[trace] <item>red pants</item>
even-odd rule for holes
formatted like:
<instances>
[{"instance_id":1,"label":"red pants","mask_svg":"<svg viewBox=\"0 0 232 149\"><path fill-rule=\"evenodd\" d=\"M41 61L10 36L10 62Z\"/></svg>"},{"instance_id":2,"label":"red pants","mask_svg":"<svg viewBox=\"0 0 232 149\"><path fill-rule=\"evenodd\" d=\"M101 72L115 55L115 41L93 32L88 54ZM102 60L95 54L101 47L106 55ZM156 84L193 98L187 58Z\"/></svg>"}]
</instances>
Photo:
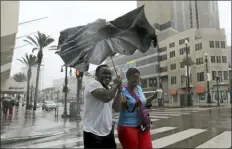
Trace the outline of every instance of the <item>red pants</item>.
<instances>
[{"instance_id":1,"label":"red pants","mask_svg":"<svg viewBox=\"0 0 232 149\"><path fill-rule=\"evenodd\" d=\"M9 114L12 115L13 113L13 107L10 107L9 110Z\"/></svg>"},{"instance_id":2,"label":"red pants","mask_svg":"<svg viewBox=\"0 0 232 149\"><path fill-rule=\"evenodd\" d=\"M121 144L123 148L130 149L152 149L152 143L151 138L150 131L146 132L141 132L138 128L132 127L122 126L118 126L118 137Z\"/></svg>"}]
</instances>

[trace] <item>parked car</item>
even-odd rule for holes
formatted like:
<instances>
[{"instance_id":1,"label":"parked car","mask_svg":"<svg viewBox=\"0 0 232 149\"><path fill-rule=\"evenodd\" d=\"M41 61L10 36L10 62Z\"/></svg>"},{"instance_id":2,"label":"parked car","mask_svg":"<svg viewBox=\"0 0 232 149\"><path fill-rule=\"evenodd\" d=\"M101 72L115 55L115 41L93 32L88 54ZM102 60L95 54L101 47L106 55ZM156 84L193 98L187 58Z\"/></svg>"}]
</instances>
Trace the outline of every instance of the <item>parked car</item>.
<instances>
[{"instance_id":1,"label":"parked car","mask_svg":"<svg viewBox=\"0 0 232 149\"><path fill-rule=\"evenodd\" d=\"M42 105L42 110L47 110L45 111L52 110L53 110L57 108L57 104L53 101L44 101L44 103Z\"/></svg>"}]
</instances>

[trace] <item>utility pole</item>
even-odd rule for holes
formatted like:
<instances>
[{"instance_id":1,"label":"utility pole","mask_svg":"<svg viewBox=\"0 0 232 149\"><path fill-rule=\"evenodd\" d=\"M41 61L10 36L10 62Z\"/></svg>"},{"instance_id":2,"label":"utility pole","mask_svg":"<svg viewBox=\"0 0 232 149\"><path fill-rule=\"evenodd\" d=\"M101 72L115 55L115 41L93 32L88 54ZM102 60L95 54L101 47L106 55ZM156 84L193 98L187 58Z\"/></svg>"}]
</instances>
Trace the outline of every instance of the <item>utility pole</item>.
<instances>
[{"instance_id":1,"label":"utility pole","mask_svg":"<svg viewBox=\"0 0 232 149\"><path fill-rule=\"evenodd\" d=\"M207 79L207 103L212 103L211 100L210 90L209 87L210 89L209 84L209 80L210 82L209 78L208 78ZM208 54L207 53L203 54L205 55L205 59L206 67L207 77L208 77L209 77L208 64Z\"/></svg>"},{"instance_id":2,"label":"utility pole","mask_svg":"<svg viewBox=\"0 0 232 149\"><path fill-rule=\"evenodd\" d=\"M216 80L217 92L217 106L220 106L219 95L219 76L216 76Z\"/></svg>"},{"instance_id":3,"label":"utility pole","mask_svg":"<svg viewBox=\"0 0 232 149\"><path fill-rule=\"evenodd\" d=\"M83 72L81 72L78 70L76 70L77 85L77 111L78 109L77 113L77 117L79 120L81 116L80 115L80 105L82 102L82 97L80 96L81 94L82 86Z\"/></svg>"},{"instance_id":4,"label":"utility pole","mask_svg":"<svg viewBox=\"0 0 232 149\"><path fill-rule=\"evenodd\" d=\"M185 44L186 48L185 46L186 55L186 59L187 63L186 61L187 71L187 87L186 85L187 91L187 105L190 106L192 105L191 97L190 92L190 82L189 77L190 79L189 74L190 76L189 71L189 62L188 55L188 51L190 51L190 49L188 49L188 42L189 41L185 40Z\"/></svg>"}]
</instances>

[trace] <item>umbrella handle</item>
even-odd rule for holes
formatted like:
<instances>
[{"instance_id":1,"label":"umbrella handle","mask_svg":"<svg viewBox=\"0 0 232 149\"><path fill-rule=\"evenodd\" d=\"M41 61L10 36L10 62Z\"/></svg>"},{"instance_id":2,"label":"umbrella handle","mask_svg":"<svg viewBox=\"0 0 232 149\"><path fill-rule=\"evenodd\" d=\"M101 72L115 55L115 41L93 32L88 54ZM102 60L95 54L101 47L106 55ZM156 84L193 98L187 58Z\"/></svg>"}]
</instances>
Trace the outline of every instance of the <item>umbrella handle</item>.
<instances>
[{"instance_id":1,"label":"umbrella handle","mask_svg":"<svg viewBox=\"0 0 232 149\"><path fill-rule=\"evenodd\" d=\"M109 57L111 58L114 69L114 70L116 74L117 75L118 75L116 69L112 56Z\"/></svg>"}]
</instances>

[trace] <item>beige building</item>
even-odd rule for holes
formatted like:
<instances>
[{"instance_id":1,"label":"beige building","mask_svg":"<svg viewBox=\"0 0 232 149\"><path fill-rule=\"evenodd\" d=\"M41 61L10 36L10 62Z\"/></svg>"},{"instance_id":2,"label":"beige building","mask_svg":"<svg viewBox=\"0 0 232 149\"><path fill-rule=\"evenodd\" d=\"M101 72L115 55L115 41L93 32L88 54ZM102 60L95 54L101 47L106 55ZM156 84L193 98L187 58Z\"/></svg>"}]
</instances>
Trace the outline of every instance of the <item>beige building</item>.
<instances>
[{"instance_id":1,"label":"beige building","mask_svg":"<svg viewBox=\"0 0 232 149\"><path fill-rule=\"evenodd\" d=\"M155 90L160 83L160 81L164 91L164 98L165 102L180 104L186 104L186 84L185 75L186 71L182 61L186 56L185 49L185 40L189 40L188 46L190 49L189 55L195 64L191 66L190 74L192 98L194 103L206 102L206 83L207 77L206 72L205 53L208 53L208 64L209 72L211 75L210 88L213 102L215 102L215 97L216 85L215 76L220 75L220 81L219 85L220 97L223 97L228 89L228 57L225 32L224 29L207 28L197 29L193 28L182 32L175 31L177 30L170 28L163 32L158 32L158 37L163 37L159 41L159 48L158 50L152 47L145 53L136 52L133 56L124 56L120 55L114 58L115 65L122 78L125 77L125 72L128 67L135 66L140 70L141 76L141 84L145 91L150 90ZM112 67L112 64L110 58L105 62Z\"/></svg>"},{"instance_id":2,"label":"beige building","mask_svg":"<svg viewBox=\"0 0 232 149\"><path fill-rule=\"evenodd\" d=\"M137 1L137 7L141 6L145 4L145 12L147 17L149 21L156 29L161 31L170 27L171 27L179 31L183 31L188 29L191 28L215 28L219 29L219 22L218 5L217 1Z\"/></svg>"},{"instance_id":3,"label":"beige building","mask_svg":"<svg viewBox=\"0 0 232 149\"><path fill-rule=\"evenodd\" d=\"M12 63L12 59L15 46L16 32L17 34L18 28L19 6L19 1L1 1L1 93L3 93L20 92L24 91L24 89L13 89L17 83L12 83L13 80L11 79L8 81L7 80L10 76L11 67ZM7 82L11 82L10 84L7 84Z\"/></svg>"}]
</instances>

